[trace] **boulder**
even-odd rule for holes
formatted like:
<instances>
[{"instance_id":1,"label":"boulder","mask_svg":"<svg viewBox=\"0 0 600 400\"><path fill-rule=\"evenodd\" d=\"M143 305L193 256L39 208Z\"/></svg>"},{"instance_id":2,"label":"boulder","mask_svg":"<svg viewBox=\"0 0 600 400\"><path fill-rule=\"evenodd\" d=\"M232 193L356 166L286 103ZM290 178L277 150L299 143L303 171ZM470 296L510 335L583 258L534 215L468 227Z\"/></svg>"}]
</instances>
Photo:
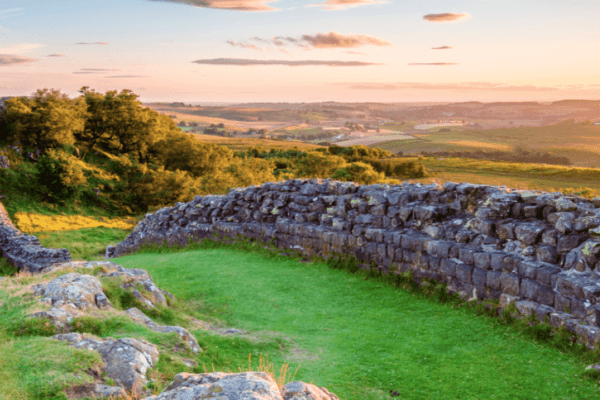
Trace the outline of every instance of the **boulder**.
<instances>
[{"instance_id":1,"label":"boulder","mask_svg":"<svg viewBox=\"0 0 600 400\"><path fill-rule=\"evenodd\" d=\"M79 399L92 398L97 399L108 398L113 399L125 397L127 396L126 390L120 387L108 386L108 385L92 383L93 384L84 384L65 389L65 393L69 399Z\"/></svg>"},{"instance_id":2,"label":"boulder","mask_svg":"<svg viewBox=\"0 0 600 400\"><path fill-rule=\"evenodd\" d=\"M82 275L78 273L69 273L58 277L46 284L35 285L32 289L36 296L42 296L42 302L58 307L65 305L71 305L75 308L83 310L90 307L103 308L112 307L109 302L104 293L100 282L97 277L90 275Z\"/></svg>"},{"instance_id":3,"label":"boulder","mask_svg":"<svg viewBox=\"0 0 600 400\"><path fill-rule=\"evenodd\" d=\"M291 382L282 387L282 395L284 400L340 400L337 396L331 393L325 388L297 381L299 382Z\"/></svg>"},{"instance_id":4,"label":"boulder","mask_svg":"<svg viewBox=\"0 0 600 400\"><path fill-rule=\"evenodd\" d=\"M118 385L129 391L141 393L141 388L146 382L146 372L153 367L158 362L159 356L159 352L155 346L145 341L131 338L123 338L119 339L109 338L100 339L92 335L75 333L54 335L53 339L66 342L73 347L80 349L85 349L99 352L105 364L104 370L109 378L113 379Z\"/></svg>"},{"instance_id":5,"label":"boulder","mask_svg":"<svg viewBox=\"0 0 600 400\"><path fill-rule=\"evenodd\" d=\"M339 398L324 388L302 382L290 382L280 390L271 376L263 372L250 372L234 373L212 372L214 373L197 374L181 373L175 376L173 381L160 395L148 397L143 400L180 400L205 399L240 400L339 400Z\"/></svg>"}]
</instances>

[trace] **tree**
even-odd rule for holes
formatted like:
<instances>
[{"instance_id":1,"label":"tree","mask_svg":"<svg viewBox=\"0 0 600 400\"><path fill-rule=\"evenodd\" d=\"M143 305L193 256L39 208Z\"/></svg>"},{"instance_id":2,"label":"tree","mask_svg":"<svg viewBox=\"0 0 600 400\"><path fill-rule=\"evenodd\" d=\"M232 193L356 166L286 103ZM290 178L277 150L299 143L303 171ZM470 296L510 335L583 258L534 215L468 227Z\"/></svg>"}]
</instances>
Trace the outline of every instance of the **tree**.
<instances>
[{"instance_id":1,"label":"tree","mask_svg":"<svg viewBox=\"0 0 600 400\"><path fill-rule=\"evenodd\" d=\"M168 170L172 171L179 170L190 172L192 176L197 177L215 173L230 164L233 158L233 152L228 148L214 144L206 144L199 141L193 137L180 132L169 132L165 138L150 146L149 150L149 154Z\"/></svg>"},{"instance_id":2,"label":"tree","mask_svg":"<svg viewBox=\"0 0 600 400\"><path fill-rule=\"evenodd\" d=\"M91 151L96 144L113 153L121 154L136 153L139 160L147 162L147 150L150 145L164 138L167 132L178 130L174 122L169 116L163 115L149 108L142 108L141 103L136 100L138 96L126 88L119 93L115 91L109 91L105 94L97 93L84 86L80 91L88 107L89 116L86 122L84 132L75 136L78 141L87 144L88 151Z\"/></svg>"},{"instance_id":3,"label":"tree","mask_svg":"<svg viewBox=\"0 0 600 400\"><path fill-rule=\"evenodd\" d=\"M65 201L73 198L77 195L82 187L87 181L81 168L76 163L72 162L72 157L61 151L53 149L40 158L36 164L34 174L36 181L36 186L39 193L47 200L53 203L64 204Z\"/></svg>"},{"instance_id":4,"label":"tree","mask_svg":"<svg viewBox=\"0 0 600 400\"><path fill-rule=\"evenodd\" d=\"M296 173L298 177L315 178L326 178L339 169L345 167L346 163L342 157L331 155L326 155L320 152L313 151L306 153L306 155L299 158L296 165L297 169Z\"/></svg>"},{"instance_id":5,"label":"tree","mask_svg":"<svg viewBox=\"0 0 600 400\"><path fill-rule=\"evenodd\" d=\"M62 94L57 90L45 88L36 92L32 98L22 97L13 97L5 102L6 110L4 114L5 123L11 128L7 138L19 144L23 147L39 148L43 151L59 147L64 144L71 145L75 143L75 134L83 130L87 114L85 101L78 99L71 100L66 94Z\"/></svg>"}]
</instances>

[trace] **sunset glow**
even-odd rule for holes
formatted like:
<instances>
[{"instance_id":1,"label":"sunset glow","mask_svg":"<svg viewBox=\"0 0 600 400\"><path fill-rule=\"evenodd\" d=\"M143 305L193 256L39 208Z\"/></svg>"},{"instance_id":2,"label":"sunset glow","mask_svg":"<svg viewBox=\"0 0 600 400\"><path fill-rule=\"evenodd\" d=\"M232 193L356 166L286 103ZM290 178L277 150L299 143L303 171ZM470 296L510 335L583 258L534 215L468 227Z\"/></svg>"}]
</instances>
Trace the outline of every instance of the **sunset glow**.
<instances>
[{"instance_id":1,"label":"sunset glow","mask_svg":"<svg viewBox=\"0 0 600 400\"><path fill-rule=\"evenodd\" d=\"M0 96L26 96L41 88L54 88L75 97L83 85L99 91L130 89L140 96L140 101L231 102L298 102L333 101L359 102L474 101L551 101L565 99L600 99L600 56L595 39L598 34L597 17L600 13L600 3L594 0L550 1L484 0L385 1L357 0L129 0L76 1L9 0L0 3Z\"/></svg>"}]
</instances>

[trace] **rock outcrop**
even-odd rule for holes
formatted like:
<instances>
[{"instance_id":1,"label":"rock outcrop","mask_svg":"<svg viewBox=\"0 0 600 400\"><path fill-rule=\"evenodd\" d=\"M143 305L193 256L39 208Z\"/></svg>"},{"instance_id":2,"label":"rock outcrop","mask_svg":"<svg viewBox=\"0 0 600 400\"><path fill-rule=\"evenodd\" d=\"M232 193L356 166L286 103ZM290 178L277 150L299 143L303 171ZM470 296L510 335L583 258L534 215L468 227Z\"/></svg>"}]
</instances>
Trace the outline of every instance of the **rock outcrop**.
<instances>
[{"instance_id":1,"label":"rock outcrop","mask_svg":"<svg viewBox=\"0 0 600 400\"><path fill-rule=\"evenodd\" d=\"M515 191L502 187L449 182L445 184L358 185L328 180L296 180L230 190L227 195L196 196L193 201L164 208L146 216L125 240L106 249L106 259L132 253L145 243L186 245L189 240L214 239L235 239L238 235L257 240L273 241L277 247L300 249L306 256L316 254L327 256L336 253L354 255L361 261L363 268L370 268L371 262L384 273L402 274L410 272L419 285L425 278L446 284L449 291L458 293L466 300L496 299L507 305L514 302L517 308L575 332L590 349L600 340L600 198L591 200L554 193Z\"/></svg>"},{"instance_id":2,"label":"rock outcrop","mask_svg":"<svg viewBox=\"0 0 600 400\"><path fill-rule=\"evenodd\" d=\"M159 356L159 352L155 346L145 341L131 338L123 338L119 339L107 338L101 339L88 334L71 333L54 335L53 339L66 342L73 347L80 349L85 349L99 352L105 364L105 369L107 376L115 381L119 386L124 388L128 391L141 393L142 386L147 382L146 376L146 372L154 366L158 362Z\"/></svg>"},{"instance_id":3,"label":"rock outcrop","mask_svg":"<svg viewBox=\"0 0 600 400\"><path fill-rule=\"evenodd\" d=\"M200 399L245 400L340 400L335 396L325 389L301 382L293 382L286 385L280 390L271 376L263 372L246 372L229 374L220 372L196 374L181 373L175 376L174 380L160 395L148 397L143 400L177 400Z\"/></svg>"},{"instance_id":4,"label":"rock outcrop","mask_svg":"<svg viewBox=\"0 0 600 400\"><path fill-rule=\"evenodd\" d=\"M137 323L145 325L156 332L165 333L169 333L173 332L177 333L189 349L196 353L202 351L195 337L189 333L186 329L178 326L170 326L158 325L137 308L131 308L125 312Z\"/></svg>"}]
</instances>

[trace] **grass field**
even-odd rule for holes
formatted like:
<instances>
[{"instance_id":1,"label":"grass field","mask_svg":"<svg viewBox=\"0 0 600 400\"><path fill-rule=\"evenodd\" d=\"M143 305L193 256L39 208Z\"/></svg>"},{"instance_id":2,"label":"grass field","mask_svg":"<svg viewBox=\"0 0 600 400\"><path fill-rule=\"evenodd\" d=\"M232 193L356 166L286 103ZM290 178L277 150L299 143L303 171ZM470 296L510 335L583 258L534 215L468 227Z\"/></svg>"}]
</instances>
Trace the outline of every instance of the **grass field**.
<instances>
[{"instance_id":1,"label":"grass field","mask_svg":"<svg viewBox=\"0 0 600 400\"><path fill-rule=\"evenodd\" d=\"M346 146L363 145L373 147L380 147L376 145L382 142L386 142L390 140L398 141L405 140L413 140L413 136L405 134L393 134L389 135L377 135L369 136L361 138L354 138L334 143L339 146Z\"/></svg>"},{"instance_id":2,"label":"grass field","mask_svg":"<svg viewBox=\"0 0 600 400\"><path fill-rule=\"evenodd\" d=\"M511 188L522 189L541 190L551 192L560 191L566 193L578 193L586 198L600 195L600 169L557 166L541 164L514 163L454 158L443 158L425 157L421 159L431 177L416 180L422 182L438 182L443 183L447 181L458 182L466 182L493 185L504 185Z\"/></svg>"},{"instance_id":3,"label":"grass field","mask_svg":"<svg viewBox=\"0 0 600 400\"><path fill-rule=\"evenodd\" d=\"M600 167L600 127L592 124L575 124L567 122L551 126L480 130L459 130L452 127L451 132L428 131L428 133L419 135L417 139L411 141L399 140L384 142L371 145L396 153L400 150L406 154L417 153L424 151L430 152L445 151L470 151L490 149L499 150L520 146L535 151L547 151L553 154L568 157L574 166L583 167Z\"/></svg>"},{"instance_id":4,"label":"grass field","mask_svg":"<svg viewBox=\"0 0 600 400\"><path fill-rule=\"evenodd\" d=\"M278 255L255 246L223 246L207 244L186 249L147 249L137 254L111 260L126 267L146 268L159 286L172 292L182 302L191 304L230 326L249 331L247 335L219 339L199 330L193 331L206 351L195 360L204 364L216 361L217 370L233 371L243 368L249 353L254 361L261 353L277 367L289 363L289 371L297 371L295 379L326 387L344 400L378 400L389 397L389 390L399 391L401 399L593 399L600 395L597 382L582 370L594 359L591 353L539 342L516 325L479 315L470 307L440 303L419 293L392 286L381 279L329 268L321 262L305 263L296 258ZM253 344L253 337L271 339L271 344L260 346Z\"/></svg>"},{"instance_id":5,"label":"grass field","mask_svg":"<svg viewBox=\"0 0 600 400\"><path fill-rule=\"evenodd\" d=\"M247 150L253 147L261 147L268 150L268 149L273 148L284 150L292 149L296 147L301 150L310 150L324 147L317 145L295 141L261 139L241 138L229 138L217 136L198 134L193 134L197 139L205 143L212 143L225 146L235 151Z\"/></svg>"}]
</instances>

